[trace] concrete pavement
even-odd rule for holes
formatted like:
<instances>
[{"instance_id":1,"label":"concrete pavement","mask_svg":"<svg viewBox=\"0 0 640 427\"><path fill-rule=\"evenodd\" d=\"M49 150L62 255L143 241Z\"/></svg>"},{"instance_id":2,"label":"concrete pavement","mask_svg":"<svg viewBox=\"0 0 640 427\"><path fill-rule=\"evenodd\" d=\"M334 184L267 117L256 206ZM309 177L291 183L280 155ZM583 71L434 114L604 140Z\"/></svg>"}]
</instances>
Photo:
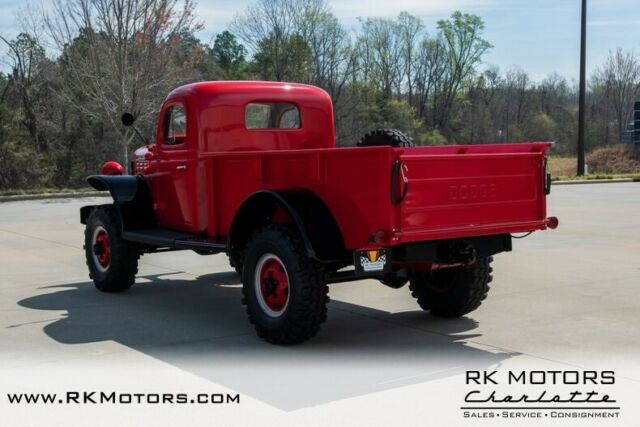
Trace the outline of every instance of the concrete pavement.
<instances>
[{"instance_id":1,"label":"concrete pavement","mask_svg":"<svg viewBox=\"0 0 640 427\"><path fill-rule=\"evenodd\" d=\"M240 284L223 255L201 256L186 251L143 256L137 284L126 294L112 295L97 293L88 279L82 248L83 230L77 219L79 206L104 202L105 198L0 203L0 370L5 385L33 391L66 386L222 390L239 392L248 402L241 413L233 408L215 409L215 418L241 424L257 414L264 420L293 425L299 422L349 421L348 414L362 414L358 421L380 426L392 421L397 410L414 420L441 419L452 425L463 422L458 412L465 370L523 366L529 369L615 369L627 414L634 412L632 395L640 392L640 292L640 185L636 183L555 187L547 211L561 219L556 231L538 232L523 240L514 240L514 251L496 256L491 294L479 310L457 320L436 319L420 311L406 288L394 291L371 280L330 286L329 316L318 337L300 346L276 348L257 339L240 302ZM47 424L47 407L26 412L11 406L13 417ZM157 423L183 421L187 413L164 407L156 411ZM80 410L105 425L131 418L106 411L98 418L90 408ZM212 416L209 408L198 407L189 412L194 422ZM78 409L56 408L57 414L78 414ZM129 410L143 417L143 408ZM385 402L395 402L392 412Z\"/></svg>"}]
</instances>

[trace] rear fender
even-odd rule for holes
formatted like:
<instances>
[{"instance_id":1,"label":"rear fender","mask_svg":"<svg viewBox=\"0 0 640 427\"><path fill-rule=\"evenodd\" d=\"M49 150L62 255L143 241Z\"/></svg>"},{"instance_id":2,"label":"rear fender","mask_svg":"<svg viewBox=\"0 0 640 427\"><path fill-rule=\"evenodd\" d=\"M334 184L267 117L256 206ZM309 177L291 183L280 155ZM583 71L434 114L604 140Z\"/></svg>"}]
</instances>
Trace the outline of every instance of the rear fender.
<instances>
[{"instance_id":1,"label":"rear fender","mask_svg":"<svg viewBox=\"0 0 640 427\"><path fill-rule=\"evenodd\" d=\"M254 231L266 225L282 222L282 211L290 219L290 223L296 228L303 243L308 257L324 262L331 262L348 258L340 230L331 212L321 199L311 191L305 190L279 191L264 190L253 194L246 199L236 213L228 237L228 247L232 255L242 253Z\"/></svg>"}]
</instances>

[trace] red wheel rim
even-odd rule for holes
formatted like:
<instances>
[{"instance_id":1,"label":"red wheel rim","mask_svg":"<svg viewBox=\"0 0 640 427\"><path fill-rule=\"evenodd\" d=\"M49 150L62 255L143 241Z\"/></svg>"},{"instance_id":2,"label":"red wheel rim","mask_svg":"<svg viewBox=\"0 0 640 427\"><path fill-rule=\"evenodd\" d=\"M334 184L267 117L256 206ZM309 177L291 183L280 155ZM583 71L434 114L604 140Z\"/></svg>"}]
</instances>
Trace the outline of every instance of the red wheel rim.
<instances>
[{"instance_id":1,"label":"red wheel rim","mask_svg":"<svg viewBox=\"0 0 640 427\"><path fill-rule=\"evenodd\" d=\"M281 315L285 310L289 301L289 278L285 267L281 260L276 256L272 254L266 254L260 258L257 264L256 273L256 289L259 304L265 313L273 317Z\"/></svg>"},{"instance_id":2,"label":"red wheel rim","mask_svg":"<svg viewBox=\"0 0 640 427\"><path fill-rule=\"evenodd\" d=\"M428 272L427 280L425 284L428 289L435 293L445 293L449 291L455 287L455 283L457 278L457 272L452 272L444 270L436 269ZM450 277L444 277L448 280L439 280L433 276L439 271L450 274Z\"/></svg>"},{"instance_id":3,"label":"red wheel rim","mask_svg":"<svg viewBox=\"0 0 640 427\"><path fill-rule=\"evenodd\" d=\"M101 226L96 228L93 238L93 251L94 259L96 262L96 266L102 271L106 271L110 265L111 257L111 247L109 235L105 229Z\"/></svg>"}]
</instances>

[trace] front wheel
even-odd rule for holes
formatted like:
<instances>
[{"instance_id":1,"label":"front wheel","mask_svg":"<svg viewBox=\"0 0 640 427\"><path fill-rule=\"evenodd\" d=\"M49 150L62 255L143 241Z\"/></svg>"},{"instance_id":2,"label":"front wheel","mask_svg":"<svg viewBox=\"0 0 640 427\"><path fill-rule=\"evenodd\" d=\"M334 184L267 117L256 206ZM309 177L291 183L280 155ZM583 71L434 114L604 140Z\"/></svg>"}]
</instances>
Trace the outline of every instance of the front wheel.
<instances>
[{"instance_id":1,"label":"front wheel","mask_svg":"<svg viewBox=\"0 0 640 427\"><path fill-rule=\"evenodd\" d=\"M243 286L243 295L250 321L260 337L274 344L295 344L306 340L315 335L326 318L326 305L328 301L328 290L321 265L308 257L300 240L294 230L285 227L269 226L257 232L248 244L242 270Z\"/></svg>"},{"instance_id":2,"label":"front wheel","mask_svg":"<svg viewBox=\"0 0 640 427\"><path fill-rule=\"evenodd\" d=\"M123 239L119 217L115 208L109 205L104 205L93 210L87 219L85 233L85 243L84 247L89 274L98 290L112 293L126 291L134 283L138 264L139 252L136 245Z\"/></svg>"},{"instance_id":3,"label":"front wheel","mask_svg":"<svg viewBox=\"0 0 640 427\"><path fill-rule=\"evenodd\" d=\"M492 257L483 258L468 266L451 268L444 268L427 271L414 272L410 280L410 287L411 293L423 310L429 310L432 315L451 318L462 316L477 309L486 297L490 288L488 284L492 281L491 268Z\"/></svg>"}]
</instances>

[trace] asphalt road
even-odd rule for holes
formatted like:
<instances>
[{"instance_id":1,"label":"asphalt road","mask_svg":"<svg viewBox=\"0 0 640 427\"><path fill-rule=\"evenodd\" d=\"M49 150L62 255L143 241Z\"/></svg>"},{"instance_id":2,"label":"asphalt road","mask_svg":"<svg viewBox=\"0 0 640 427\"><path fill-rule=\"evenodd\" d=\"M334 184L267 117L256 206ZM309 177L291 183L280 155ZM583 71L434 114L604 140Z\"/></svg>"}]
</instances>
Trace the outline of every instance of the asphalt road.
<instances>
[{"instance_id":1,"label":"asphalt road","mask_svg":"<svg viewBox=\"0 0 640 427\"><path fill-rule=\"evenodd\" d=\"M255 416L277 424L345 422L358 413L358 422L383 425L395 420L399 411L410 419L450 419L449 425L462 422L459 407L464 394L464 372L471 369L585 369L589 368L616 369L619 398L627 414L636 411L633 396L640 394L640 261L640 183L565 186L553 188L547 212L560 218L560 228L514 241L514 251L496 256L491 294L478 311L458 320L440 320L420 311L406 289L392 290L372 281L330 285L329 317L316 339L294 347L275 347L257 339L240 303L240 286L224 255L200 256L187 251L143 256L136 285L126 294L112 295L97 292L88 278L82 248L83 230L77 218L80 205L105 202L106 198L0 203L0 390L29 391L106 388L165 391L188 390L241 393L242 411L230 406L215 408L213 418L240 425ZM10 419L45 425L53 410L59 416L89 415L98 425L133 422L147 416L143 408L112 411L87 407L76 408L18 407L8 407ZM161 407L153 411L157 424L191 421L192 425L212 417L210 406L181 409Z\"/></svg>"}]
</instances>

